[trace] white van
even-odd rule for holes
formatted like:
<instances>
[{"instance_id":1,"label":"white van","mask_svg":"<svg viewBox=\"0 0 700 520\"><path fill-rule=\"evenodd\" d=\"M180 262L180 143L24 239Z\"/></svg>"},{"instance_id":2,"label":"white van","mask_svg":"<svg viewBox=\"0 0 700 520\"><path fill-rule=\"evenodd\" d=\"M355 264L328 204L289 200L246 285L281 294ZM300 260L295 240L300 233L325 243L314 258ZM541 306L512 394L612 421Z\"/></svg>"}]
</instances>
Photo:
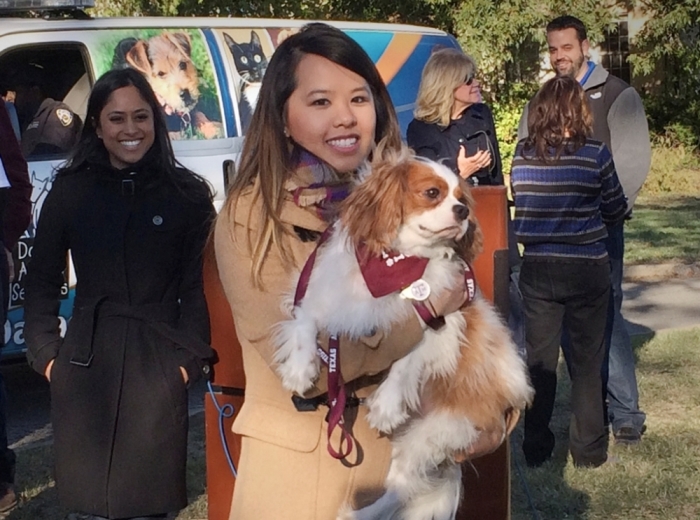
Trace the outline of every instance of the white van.
<instances>
[{"instance_id":1,"label":"white van","mask_svg":"<svg viewBox=\"0 0 700 520\"><path fill-rule=\"evenodd\" d=\"M281 41L304 25L306 21L262 19L210 18L114 18L92 19L77 15L72 19L35 19L4 17L2 11L15 2L27 4L21 0L0 1L0 75L20 64L33 63L39 65L52 80L43 88L48 97L62 101L84 120L89 91L96 78L114 67L133 67L145 75L162 101L177 158L187 167L207 178L214 188L217 208L223 203L227 180L232 173L270 56ZM403 132L411 120L422 68L435 47L460 47L452 36L434 29L404 25L330 22L359 42L376 64L394 102ZM60 155L28 156L30 177L33 184L33 221L15 251L15 280L12 285L10 308L4 331L6 346L3 357L24 353L23 322L23 280L31 254L34 231L42 203L51 186L53 172L65 157ZM68 274L60 313L63 326L71 313L73 294ZM81 6L86 0L77 0Z\"/></svg>"}]
</instances>

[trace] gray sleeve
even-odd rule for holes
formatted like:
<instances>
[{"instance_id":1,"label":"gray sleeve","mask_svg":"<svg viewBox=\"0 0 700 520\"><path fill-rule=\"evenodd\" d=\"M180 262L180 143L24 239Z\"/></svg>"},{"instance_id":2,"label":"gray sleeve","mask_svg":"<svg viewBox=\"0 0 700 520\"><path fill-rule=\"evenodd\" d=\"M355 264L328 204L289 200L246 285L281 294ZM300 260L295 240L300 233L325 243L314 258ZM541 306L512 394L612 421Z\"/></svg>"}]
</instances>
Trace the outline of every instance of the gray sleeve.
<instances>
[{"instance_id":1,"label":"gray sleeve","mask_svg":"<svg viewBox=\"0 0 700 520\"><path fill-rule=\"evenodd\" d=\"M519 122L517 138L518 142L519 141L527 137L528 137L528 131L527 122L529 107L529 101L525 106Z\"/></svg>"},{"instance_id":2,"label":"gray sleeve","mask_svg":"<svg viewBox=\"0 0 700 520\"><path fill-rule=\"evenodd\" d=\"M628 202L628 211L631 211L635 201L649 172L651 160L651 148L648 128L648 124L640 96L633 88L628 88L619 95L610 108L607 119L611 138L611 149L620 182Z\"/></svg>"}]
</instances>

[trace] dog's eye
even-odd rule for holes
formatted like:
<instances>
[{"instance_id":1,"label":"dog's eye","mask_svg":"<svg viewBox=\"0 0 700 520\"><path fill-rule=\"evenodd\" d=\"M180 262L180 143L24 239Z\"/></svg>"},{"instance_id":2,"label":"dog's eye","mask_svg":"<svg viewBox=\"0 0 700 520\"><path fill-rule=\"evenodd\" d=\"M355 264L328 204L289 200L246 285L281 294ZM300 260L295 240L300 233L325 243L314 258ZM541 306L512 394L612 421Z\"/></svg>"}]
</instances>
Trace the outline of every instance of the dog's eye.
<instances>
[{"instance_id":1,"label":"dog's eye","mask_svg":"<svg viewBox=\"0 0 700 520\"><path fill-rule=\"evenodd\" d=\"M429 198L430 199L437 199L440 195L440 190L437 188L433 187L428 189L424 192L425 196Z\"/></svg>"},{"instance_id":2,"label":"dog's eye","mask_svg":"<svg viewBox=\"0 0 700 520\"><path fill-rule=\"evenodd\" d=\"M162 78L166 76L166 72L162 71L160 71L157 73L158 77Z\"/></svg>"},{"instance_id":3,"label":"dog's eye","mask_svg":"<svg viewBox=\"0 0 700 520\"><path fill-rule=\"evenodd\" d=\"M187 63L183 61L182 60L179 64L179 65L180 70L184 70L183 71L187 69Z\"/></svg>"}]
</instances>

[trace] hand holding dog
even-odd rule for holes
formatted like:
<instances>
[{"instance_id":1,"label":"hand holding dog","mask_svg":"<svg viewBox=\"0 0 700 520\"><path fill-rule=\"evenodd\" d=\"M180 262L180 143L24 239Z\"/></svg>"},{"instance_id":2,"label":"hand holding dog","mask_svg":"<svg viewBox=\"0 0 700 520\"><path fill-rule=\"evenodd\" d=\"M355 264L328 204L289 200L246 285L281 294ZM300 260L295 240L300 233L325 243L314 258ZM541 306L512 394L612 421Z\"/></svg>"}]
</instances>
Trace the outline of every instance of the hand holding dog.
<instances>
[{"instance_id":1,"label":"hand holding dog","mask_svg":"<svg viewBox=\"0 0 700 520\"><path fill-rule=\"evenodd\" d=\"M491 153L487 150L480 150L474 155L467 157L466 154L466 149L462 144L457 159L457 164L459 171L459 175L464 179L466 179L478 171L489 166L492 160Z\"/></svg>"},{"instance_id":2,"label":"hand holding dog","mask_svg":"<svg viewBox=\"0 0 700 520\"><path fill-rule=\"evenodd\" d=\"M483 431L476 442L472 444L468 450L459 452L454 456L455 462L461 463L467 460L472 460L489 454L498 449L515 427L520 416L520 410L512 408L505 413L504 421L505 431L500 428L489 431Z\"/></svg>"},{"instance_id":3,"label":"hand holding dog","mask_svg":"<svg viewBox=\"0 0 700 520\"><path fill-rule=\"evenodd\" d=\"M462 308L467 300L468 296L466 284L463 273L460 273L454 276L454 283L451 289L443 291L439 293L431 293L426 303L435 317L444 316L457 311Z\"/></svg>"}]
</instances>

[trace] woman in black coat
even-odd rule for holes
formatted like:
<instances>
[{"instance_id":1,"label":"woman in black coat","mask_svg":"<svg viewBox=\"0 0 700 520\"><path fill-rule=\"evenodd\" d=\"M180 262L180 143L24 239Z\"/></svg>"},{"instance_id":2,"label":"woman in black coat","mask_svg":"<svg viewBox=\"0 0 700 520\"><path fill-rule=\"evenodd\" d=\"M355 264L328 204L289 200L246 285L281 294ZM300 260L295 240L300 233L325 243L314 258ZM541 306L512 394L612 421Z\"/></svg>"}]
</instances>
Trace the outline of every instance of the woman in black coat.
<instances>
[{"instance_id":1,"label":"woman in black coat","mask_svg":"<svg viewBox=\"0 0 700 520\"><path fill-rule=\"evenodd\" d=\"M476 66L472 58L455 49L443 49L433 53L423 69L413 120L407 128L407 143L420 156L442 162L462 177L474 184L503 184L502 168L493 116L488 106L482 103L478 80L475 78Z\"/></svg>"},{"instance_id":2,"label":"woman in black coat","mask_svg":"<svg viewBox=\"0 0 700 520\"><path fill-rule=\"evenodd\" d=\"M68 164L59 170L41 212L27 280L25 307L25 337L31 366L50 380L56 480L61 504L95 519L158 518L187 506L185 476L188 421L187 387L209 372L209 324L202 280L202 251L214 213L208 184L176 163L157 99L144 77L134 70L109 71L96 82L89 99L85 128ZM67 254L70 250L77 280L73 314L64 339L60 336L57 316Z\"/></svg>"}]
</instances>

